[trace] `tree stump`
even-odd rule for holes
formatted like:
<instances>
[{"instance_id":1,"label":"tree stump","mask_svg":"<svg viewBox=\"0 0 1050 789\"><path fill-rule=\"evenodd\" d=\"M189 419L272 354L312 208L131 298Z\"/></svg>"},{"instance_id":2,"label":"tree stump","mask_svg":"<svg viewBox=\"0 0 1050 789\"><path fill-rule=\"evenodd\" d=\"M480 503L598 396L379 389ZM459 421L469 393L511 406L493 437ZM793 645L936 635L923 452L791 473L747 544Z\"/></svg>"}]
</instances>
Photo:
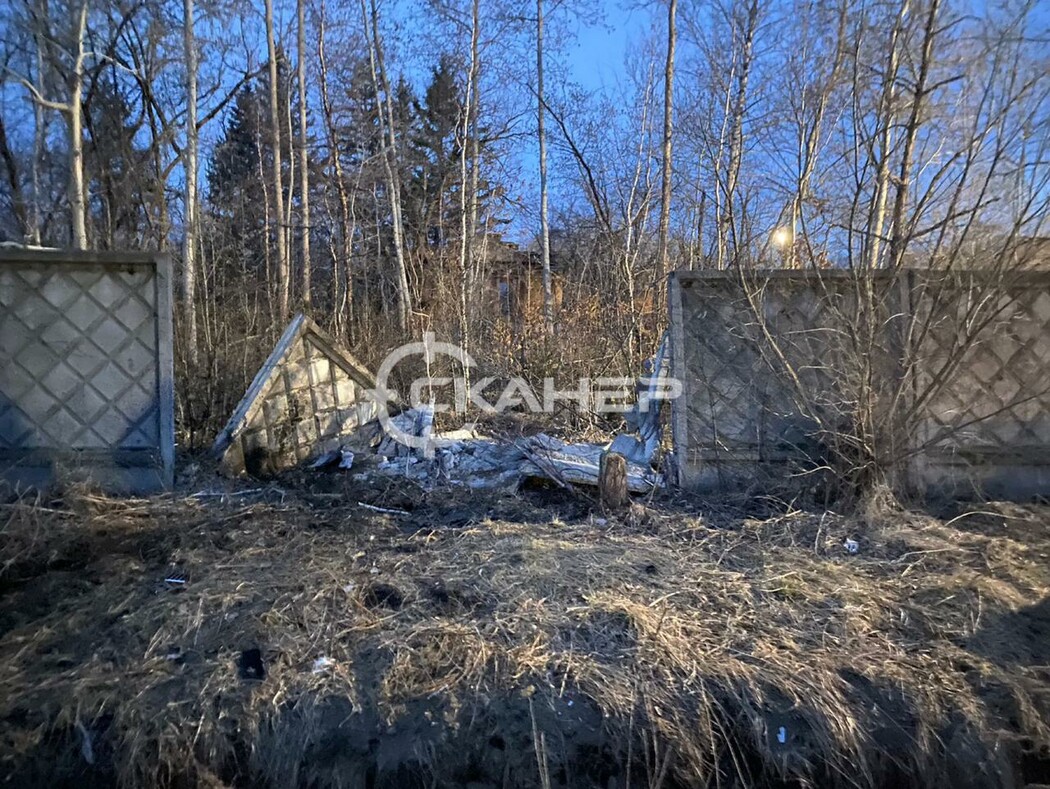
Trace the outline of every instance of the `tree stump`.
<instances>
[{"instance_id":1,"label":"tree stump","mask_svg":"<svg viewBox=\"0 0 1050 789\"><path fill-rule=\"evenodd\" d=\"M614 510L623 508L629 501L629 496L627 482L627 466L625 457L621 454L611 451L602 452L599 464L599 476L598 480L601 504L607 509Z\"/></svg>"}]
</instances>

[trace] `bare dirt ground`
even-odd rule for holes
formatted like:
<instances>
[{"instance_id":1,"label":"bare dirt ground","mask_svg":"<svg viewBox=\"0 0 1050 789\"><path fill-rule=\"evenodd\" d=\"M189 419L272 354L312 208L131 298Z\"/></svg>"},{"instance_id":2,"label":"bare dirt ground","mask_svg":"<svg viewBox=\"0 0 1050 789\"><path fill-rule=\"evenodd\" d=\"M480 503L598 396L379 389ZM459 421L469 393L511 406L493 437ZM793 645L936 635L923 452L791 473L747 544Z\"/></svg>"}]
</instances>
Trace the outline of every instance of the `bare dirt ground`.
<instances>
[{"instance_id":1,"label":"bare dirt ground","mask_svg":"<svg viewBox=\"0 0 1050 789\"><path fill-rule=\"evenodd\" d=\"M509 496L420 491L405 483L366 488L338 474L313 473L234 495L191 496L200 479L171 496L119 501L82 491L1 505L0 527L0 773L10 786L521 787L734 787L867 786L1022 787L1050 782L1050 507L992 504L943 516L899 512L870 522L759 501L738 509L724 502L653 499L617 516L603 514L585 498L542 489ZM404 511L382 514L358 503Z\"/></svg>"}]
</instances>

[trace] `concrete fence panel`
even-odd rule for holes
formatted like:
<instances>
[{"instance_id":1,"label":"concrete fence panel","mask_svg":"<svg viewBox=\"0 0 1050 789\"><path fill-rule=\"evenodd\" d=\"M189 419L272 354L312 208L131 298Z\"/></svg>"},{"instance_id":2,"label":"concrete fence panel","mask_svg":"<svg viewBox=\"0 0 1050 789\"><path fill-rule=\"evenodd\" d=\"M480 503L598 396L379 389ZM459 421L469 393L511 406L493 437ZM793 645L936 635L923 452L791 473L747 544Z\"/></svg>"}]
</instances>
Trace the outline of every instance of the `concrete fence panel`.
<instances>
[{"instance_id":1,"label":"concrete fence panel","mask_svg":"<svg viewBox=\"0 0 1050 789\"><path fill-rule=\"evenodd\" d=\"M930 328L917 342L919 359L914 392L921 418L913 440L923 448L912 469L918 485L964 495L971 492L994 497L1027 498L1050 493L1050 273L1028 272L1010 277L1008 281L991 290L979 275L964 273L947 278L920 272L910 273L913 312L917 323ZM976 334L976 339L960 354L957 345L967 332Z\"/></svg>"},{"instance_id":2,"label":"concrete fence panel","mask_svg":"<svg viewBox=\"0 0 1050 789\"><path fill-rule=\"evenodd\" d=\"M880 436L878 452L896 459L905 482L919 491L1016 497L1050 493L1050 273L1023 273L991 280L987 274L972 271L948 275L931 271L878 272L863 279L845 271L781 271L771 272L676 272L670 283L672 370L685 386L671 413L678 476L685 486L710 490L798 475L820 468L827 461L829 442L855 432L856 420L865 420Z\"/></svg>"},{"instance_id":3,"label":"concrete fence panel","mask_svg":"<svg viewBox=\"0 0 1050 789\"><path fill-rule=\"evenodd\" d=\"M147 492L172 485L174 453L171 288L170 263L165 256L0 249L0 477L14 486L40 486L59 480L86 479L114 492Z\"/></svg>"},{"instance_id":4,"label":"concrete fence panel","mask_svg":"<svg viewBox=\"0 0 1050 789\"><path fill-rule=\"evenodd\" d=\"M335 449L371 439L371 435L360 429L378 416L377 404L367 394L376 388L375 375L309 318L299 313L291 321L213 445L213 451L225 473L235 475L247 472L256 476L272 475Z\"/></svg>"}]
</instances>

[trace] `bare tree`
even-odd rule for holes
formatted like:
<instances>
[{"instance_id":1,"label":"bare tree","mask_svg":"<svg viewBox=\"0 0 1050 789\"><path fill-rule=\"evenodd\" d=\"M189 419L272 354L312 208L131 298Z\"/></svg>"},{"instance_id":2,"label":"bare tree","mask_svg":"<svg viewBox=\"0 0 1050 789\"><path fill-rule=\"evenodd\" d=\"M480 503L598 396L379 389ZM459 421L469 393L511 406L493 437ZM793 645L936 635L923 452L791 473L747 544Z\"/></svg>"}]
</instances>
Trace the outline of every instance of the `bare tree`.
<instances>
[{"instance_id":1,"label":"bare tree","mask_svg":"<svg viewBox=\"0 0 1050 789\"><path fill-rule=\"evenodd\" d=\"M729 123L729 145L724 192L725 215L724 219L731 248L733 262L739 266L742 247L738 198L738 184L741 170L745 140L744 128L747 114L748 90L754 59L754 47L760 12L759 0L749 0L742 22L738 23L742 40L739 67L737 71L736 93Z\"/></svg>"},{"instance_id":2,"label":"bare tree","mask_svg":"<svg viewBox=\"0 0 1050 789\"><path fill-rule=\"evenodd\" d=\"M272 171L276 222L275 242L277 259L278 302L277 307L280 320L284 320L288 316L290 299L290 268L286 233L282 174L281 137L281 122L279 100L278 67L275 37L273 0L265 0L265 19L268 55L270 112L273 167Z\"/></svg>"},{"instance_id":3,"label":"bare tree","mask_svg":"<svg viewBox=\"0 0 1050 789\"><path fill-rule=\"evenodd\" d=\"M86 250L88 246L83 137L83 94L87 53L85 36L87 27L88 0L82 0L73 18L68 55L71 60L66 81L66 96L62 101L46 98L41 89L28 80L21 80L39 106L58 112L65 118L67 127L69 172L67 192L70 211L72 244L74 249ZM44 5L41 15L36 17L36 26L40 27L38 45L46 46L48 52L61 48L55 43L50 31L51 20ZM42 75L38 74L42 88L45 81ZM48 65L54 69L59 65L53 62Z\"/></svg>"},{"instance_id":4,"label":"bare tree","mask_svg":"<svg viewBox=\"0 0 1050 789\"><path fill-rule=\"evenodd\" d=\"M884 235L885 216L889 191L889 181L897 113L896 90L901 54L900 49L905 23L909 12L910 0L902 0L893 25L888 45L886 66L882 78L882 95L876 116L881 124L879 135L879 152L876 165L877 174L868 214L867 231L864 235L867 254L863 256L866 266L872 270L881 264L881 246ZM859 63L855 63L854 74L855 86L860 76Z\"/></svg>"},{"instance_id":5,"label":"bare tree","mask_svg":"<svg viewBox=\"0 0 1050 789\"><path fill-rule=\"evenodd\" d=\"M664 104L661 178L662 178L658 249L658 273L661 280L668 274L668 250L670 221L673 138L673 100L676 39L677 35L676 22L677 0L668 0L667 35L667 53L664 77Z\"/></svg>"},{"instance_id":6,"label":"bare tree","mask_svg":"<svg viewBox=\"0 0 1050 789\"><path fill-rule=\"evenodd\" d=\"M854 169L829 174L825 188L842 197L849 210L830 207L828 222L847 222L852 268L813 272L796 290L742 270L740 279L756 348L783 391L766 396L780 420L799 419L807 428L809 470L827 472L864 505L883 506L902 491L912 465L927 450L950 451L955 435L984 429L1012 431L1017 412L1046 394L1045 381L1033 372L1021 387L986 387L984 379L998 380L1006 360L1023 355L1017 327L1043 319L1026 275L1050 206L1049 139L1034 140L1025 132L1047 118L1050 92L1039 84L1045 71L1039 58L1032 59L1023 24L1033 7L1029 2L979 21L950 16L938 0L923 4L920 26L906 24L913 7L902 2L885 22L882 46L871 46L870 30L858 24L853 48L853 123L840 123L841 142ZM803 319L791 302L800 292L809 305ZM874 86L861 76L875 70L867 57L882 64ZM1024 161L1041 163L1025 168L1020 186L1016 167Z\"/></svg>"},{"instance_id":7,"label":"bare tree","mask_svg":"<svg viewBox=\"0 0 1050 789\"><path fill-rule=\"evenodd\" d=\"M46 117L43 106L38 102L34 102L34 138L32 172L32 182L34 213L32 241L36 244L41 244L42 218L42 181L41 174L48 130ZM44 61L44 47L41 39L42 31L34 30L36 75L43 85Z\"/></svg>"},{"instance_id":8,"label":"bare tree","mask_svg":"<svg viewBox=\"0 0 1050 789\"><path fill-rule=\"evenodd\" d=\"M185 62L187 118L186 123L186 148L184 154L185 183L184 193L183 264L183 311L186 329L186 346L190 363L196 365L198 358L198 341L196 295L196 280L197 266L196 255L198 224L197 213L198 134L197 121L197 55L194 28L194 0L183 0L183 45Z\"/></svg>"},{"instance_id":9,"label":"bare tree","mask_svg":"<svg viewBox=\"0 0 1050 789\"><path fill-rule=\"evenodd\" d=\"M475 156L468 173L468 160L475 151L472 137L477 134L473 118L477 110L475 103L479 66L480 9L479 0L471 0L470 55L462 112L462 126L460 150L460 210L459 303L460 344L466 354L470 354L470 312L469 308L476 229L476 185L470 190L468 176L477 174L478 163ZM465 363L462 370L466 386L470 387L470 369Z\"/></svg>"},{"instance_id":10,"label":"bare tree","mask_svg":"<svg viewBox=\"0 0 1050 789\"><path fill-rule=\"evenodd\" d=\"M298 26L298 61L297 66L299 113L300 202L302 286L302 296L304 307L309 310L311 304L310 210L309 205L309 165L307 145L308 127L306 77L306 39L305 0L297 0Z\"/></svg>"},{"instance_id":11,"label":"bare tree","mask_svg":"<svg viewBox=\"0 0 1050 789\"><path fill-rule=\"evenodd\" d=\"M545 331L552 336L555 328L551 275L550 234L548 208L547 147L545 124L544 56L544 39L543 35L544 15L543 0L536 0L537 17L536 25L537 99L537 132L539 152L541 249L543 288L543 314Z\"/></svg>"},{"instance_id":12,"label":"bare tree","mask_svg":"<svg viewBox=\"0 0 1050 789\"><path fill-rule=\"evenodd\" d=\"M329 158L334 173L340 211L339 237L341 244L337 253L333 253L332 268L332 286L333 320L337 328L345 324L352 329L354 312L354 283L351 260L352 234L353 236L351 199L346 183L340 155L335 119L328 86L328 69L325 46L326 36L326 0L321 0L318 24L318 58L320 91ZM340 268L344 270L341 286ZM344 308L347 314L342 315Z\"/></svg>"},{"instance_id":13,"label":"bare tree","mask_svg":"<svg viewBox=\"0 0 1050 789\"><path fill-rule=\"evenodd\" d=\"M812 183L822 151L827 141L827 117L834 98L842 84L848 53L847 30L848 2L836 0L837 5L834 9L835 32L829 46L820 46L824 31L813 29L821 27L825 20L822 5L816 4L812 18L803 20L797 35L789 40L786 55L789 67L785 70L784 101L791 109L791 122L795 155L794 168L795 180L786 212L788 217L786 237L780 239L788 269L805 265L802 253L810 263L816 262L817 255L805 248L813 243L810 234L802 232L807 226L805 207L811 195ZM783 233L784 227L775 232Z\"/></svg>"},{"instance_id":14,"label":"bare tree","mask_svg":"<svg viewBox=\"0 0 1050 789\"><path fill-rule=\"evenodd\" d=\"M922 32L921 53L909 115L902 131L903 136L899 170L895 185L896 189L893 210L891 215L890 262L895 269L902 264L907 230L904 225L904 216L908 192L910 187L915 146L922 121L921 117L928 97L928 82L931 69L935 40L938 33L937 26L941 0L930 0Z\"/></svg>"},{"instance_id":15,"label":"bare tree","mask_svg":"<svg viewBox=\"0 0 1050 789\"><path fill-rule=\"evenodd\" d=\"M365 0L361 0L362 21L367 32L370 65L374 89L379 109L380 130L385 140L383 160L387 178L388 194L393 222L393 240L395 251L398 294L398 326L405 333L409 327L411 312L411 297L404 246L404 226L402 216L400 181L397 169L397 149L392 97L383 54L382 41L379 29L379 18L376 0L370 0L370 15L366 8Z\"/></svg>"},{"instance_id":16,"label":"bare tree","mask_svg":"<svg viewBox=\"0 0 1050 789\"><path fill-rule=\"evenodd\" d=\"M0 163L2 163L11 197L12 210L18 225L20 233L24 239L31 239L32 227L25 197L22 187L20 173L8 137L4 118L0 114Z\"/></svg>"}]
</instances>

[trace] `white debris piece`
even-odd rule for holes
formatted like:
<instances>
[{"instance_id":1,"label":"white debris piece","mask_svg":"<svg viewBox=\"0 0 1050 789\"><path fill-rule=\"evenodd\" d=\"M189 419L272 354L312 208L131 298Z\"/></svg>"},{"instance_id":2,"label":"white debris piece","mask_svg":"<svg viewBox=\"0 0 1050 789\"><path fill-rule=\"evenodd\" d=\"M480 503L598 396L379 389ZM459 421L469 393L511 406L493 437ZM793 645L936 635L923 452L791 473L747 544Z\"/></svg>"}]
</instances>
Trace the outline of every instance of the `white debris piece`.
<instances>
[{"instance_id":1,"label":"white debris piece","mask_svg":"<svg viewBox=\"0 0 1050 789\"><path fill-rule=\"evenodd\" d=\"M472 426L441 433L434 429L434 407L426 405L406 410L389 418L394 429L379 440L375 453L379 462L368 472L393 477L403 477L427 489L437 485L461 485L471 489L515 489L527 478L546 478L565 488L575 485L597 486L600 459L607 446L593 443L567 443L545 434L506 440L480 435ZM647 493L663 485L662 477L651 469L647 461L635 462L628 457L627 489L635 493ZM396 439L398 432L426 440L425 448L410 448ZM348 468L354 463L354 454L343 448L339 467ZM642 445L637 439L622 435L617 441L628 439ZM326 463L317 462L312 466L332 465L334 457Z\"/></svg>"},{"instance_id":2,"label":"white debris piece","mask_svg":"<svg viewBox=\"0 0 1050 789\"><path fill-rule=\"evenodd\" d=\"M336 662L334 659L326 656L321 656L314 660L311 670L313 674L319 674L334 666Z\"/></svg>"},{"instance_id":3,"label":"white debris piece","mask_svg":"<svg viewBox=\"0 0 1050 789\"><path fill-rule=\"evenodd\" d=\"M655 356L645 364L645 375L640 379L637 401L635 405L625 416L629 426L639 434L640 438L625 433L617 435L609 446L608 450L621 454L631 463L642 465L649 465L660 442L661 428L659 419L660 413L660 401L658 397L667 378L668 366L665 362L667 354L668 336L665 331Z\"/></svg>"},{"instance_id":4,"label":"white debris piece","mask_svg":"<svg viewBox=\"0 0 1050 789\"><path fill-rule=\"evenodd\" d=\"M437 450L437 460L442 477L447 480L451 479L451 473L456 466L458 461L458 452L444 448Z\"/></svg>"},{"instance_id":5,"label":"white debris piece","mask_svg":"<svg viewBox=\"0 0 1050 789\"><path fill-rule=\"evenodd\" d=\"M527 476L541 476L553 478L564 483L597 486L598 482L600 457L605 450L602 445L585 443L567 444L545 434L540 434L529 439L527 449L530 462L523 465L523 473ZM660 477L645 466L627 462L627 486L629 491L636 493L646 493L661 485Z\"/></svg>"},{"instance_id":6,"label":"white debris piece","mask_svg":"<svg viewBox=\"0 0 1050 789\"><path fill-rule=\"evenodd\" d=\"M425 441L424 445L416 450L416 456L429 460L434 458L435 444L432 436L435 411L432 403L419 407L416 411L416 417L412 433Z\"/></svg>"},{"instance_id":7,"label":"white debris piece","mask_svg":"<svg viewBox=\"0 0 1050 789\"><path fill-rule=\"evenodd\" d=\"M358 502L358 506L371 511L383 514L406 516L411 514L404 510L392 508L386 508L368 504L362 502Z\"/></svg>"},{"instance_id":8,"label":"white debris piece","mask_svg":"<svg viewBox=\"0 0 1050 789\"><path fill-rule=\"evenodd\" d=\"M544 434L507 441L478 435L473 431L462 430L444 434L435 432L431 434L434 457L430 459L396 449L397 442L389 435L380 444L379 455L387 458L376 467L378 472L393 476L403 476L423 484L462 484L472 489L495 488L515 489L526 478L548 478L565 487L573 485L597 485L600 458L605 448L599 444L569 444ZM661 478L646 465L628 462L628 490L637 493L649 492L662 484ZM412 410L398 416L397 428L404 431L411 423L414 436L431 426L425 417L420 420Z\"/></svg>"}]
</instances>

